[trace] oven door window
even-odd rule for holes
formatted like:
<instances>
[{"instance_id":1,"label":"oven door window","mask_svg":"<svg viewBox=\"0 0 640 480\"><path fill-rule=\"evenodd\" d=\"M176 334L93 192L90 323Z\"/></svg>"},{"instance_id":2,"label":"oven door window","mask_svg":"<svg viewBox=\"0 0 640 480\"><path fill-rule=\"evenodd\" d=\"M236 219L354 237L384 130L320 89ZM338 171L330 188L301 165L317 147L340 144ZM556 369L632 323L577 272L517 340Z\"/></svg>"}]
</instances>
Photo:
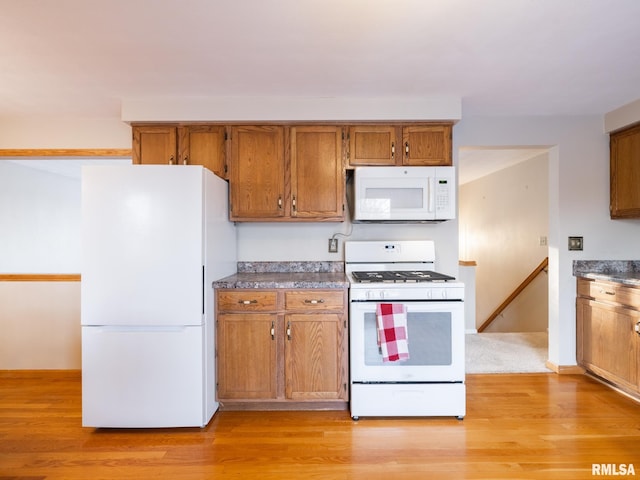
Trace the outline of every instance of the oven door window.
<instances>
[{"instance_id":1,"label":"oven door window","mask_svg":"<svg viewBox=\"0 0 640 480\"><path fill-rule=\"evenodd\" d=\"M409 359L405 361L392 361L384 362L377 341L376 302L350 302L350 373L352 382L424 382L463 381L465 376L464 329L464 302L406 302L407 314L407 328Z\"/></svg>"},{"instance_id":2,"label":"oven door window","mask_svg":"<svg viewBox=\"0 0 640 480\"><path fill-rule=\"evenodd\" d=\"M364 350L365 354L364 363L369 366L382 366L405 365L409 366L446 365L452 365L452 351L451 312L408 312L407 317L407 331L409 354L409 359L404 361L390 362L383 362L382 353L377 340L377 321L375 312L366 312L364 316Z\"/></svg>"}]
</instances>

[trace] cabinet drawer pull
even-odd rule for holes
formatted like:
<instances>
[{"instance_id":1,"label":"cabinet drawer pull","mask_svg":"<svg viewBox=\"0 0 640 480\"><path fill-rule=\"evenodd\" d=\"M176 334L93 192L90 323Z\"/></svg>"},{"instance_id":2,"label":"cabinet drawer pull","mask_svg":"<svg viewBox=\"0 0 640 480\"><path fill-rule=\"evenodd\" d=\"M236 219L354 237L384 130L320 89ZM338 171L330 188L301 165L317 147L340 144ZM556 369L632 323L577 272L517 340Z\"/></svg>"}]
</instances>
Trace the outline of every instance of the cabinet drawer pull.
<instances>
[{"instance_id":1,"label":"cabinet drawer pull","mask_svg":"<svg viewBox=\"0 0 640 480\"><path fill-rule=\"evenodd\" d=\"M175 156L171 155L168 162L171 165L173 165L175 161L174 162L174 157Z\"/></svg>"},{"instance_id":2,"label":"cabinet drawer pull","mask_svg":"<svg viewBox=\"0 0 640 480\"><path fill-rule=\"evenodd\" d=\"M254 299L255 300L239 300L238 303L241 304L245 305L256 304L258 303L258 301Z\"/></svg>"},{"instance_id":3,"label":"cabinet drawer pull","mask_svg":"<svg viewBox=\"0 0 640 480\"><path fill-rule=\"evenodd\" d=\"M391 159L394 160L395 158L395 142L392 142L391 145Z\"/></svg>"},{"instance_id":4,"label":"cabinet drawer pull","mask_svg":"<svg viewBox=\"0 0 640 480\"><path fill-rule=\"evenodd\" d=\"M603 289L602 290L601 288L600 293L603 294L614 296L615 294L615 292L608 291Z\"/></svg>"},{"instance_id":5,"label":"cabinet drawer pull","mask_svg":"<svg viewBox=\"0 0 640 480\"><path fill-rule=\"evenodd\" d=\"M278 209L282 209L282 197L280 196L279 195L277 203L278 207Z\"/></svg>"},{"instance_id":6,"label":"cabinet drawer pull","mask_svg":"<svg viewBox=\"0 0 640 480\"><path fill-rule=\"evenodd\" d=\"M287 324L287 331L286 329L287 338L290 342L291 338L291 324L289 321Z\"/></svg>"},{"instance_id":7,"label":"cabinet drawer pull","mask_svg":"<svg viewBox=\"0 0 640 480\"><path fill-rule=\"evenodd\" d=\"M303 303L310 304L321 304L325 302L325 300L323 299L317 299L319 300L313 299L307 299L303 301L305 302Z\"/></svg>"},{"instance_id":8,"label":"cabinet drawer pull","mask_svg":"<svg viewBox=\"0 0 640 480\"><path fill-rule=\"evenodd\" d=\"M407 141L405 144L405 155L407 159L409 156L409 144Z\"/></svg>"},{"instance_id":9,"label":"cabinet drawer pull","mask_svg":"<svg viewBox=\"0 0 640 480\"><path fill-rule=\"evenodd\" d=\"M636 323L634 329L637 334L640 335L640 321Z\"/></svg>"},{"instance_id":10,"label":"cabinet drawer pull","mask_svg":"<svg viewBox=\"0 0 640 480\"><path fill-rule=\"evenodd\" d=\"M185 156L183 159L183 165L188 165L188 156Z\"/></svg>"},{"instance_id":11,"label":"cabinet drawer pull","mask_svg":"<svg viewBox=\"0 0 640 480\"><path fill-rule=\"evenodd\" d=\"M275 340L275 324L272 320L271 325L271 327L270 332L272 340Z\"/></svg>"}]
</instances>

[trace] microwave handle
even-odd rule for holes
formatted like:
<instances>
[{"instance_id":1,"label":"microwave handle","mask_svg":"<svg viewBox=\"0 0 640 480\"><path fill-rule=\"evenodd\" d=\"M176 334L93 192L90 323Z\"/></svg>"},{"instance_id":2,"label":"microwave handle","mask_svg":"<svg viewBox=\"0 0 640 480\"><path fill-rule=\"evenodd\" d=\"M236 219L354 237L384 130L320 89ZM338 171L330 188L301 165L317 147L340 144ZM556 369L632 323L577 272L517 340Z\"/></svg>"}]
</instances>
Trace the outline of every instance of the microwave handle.
<instances>
[{"instance_id":1,"label":"microwave handle","mask_svg":"<svg viewBox=\"0 0 640 480\"><path fill-rule=\"evenodd\" d=\"M429 212L433 212L435 207L435 187L434 189L435 182L435 178L430 176L428 178L428 210Z\"/></svg>"}]
</instances>

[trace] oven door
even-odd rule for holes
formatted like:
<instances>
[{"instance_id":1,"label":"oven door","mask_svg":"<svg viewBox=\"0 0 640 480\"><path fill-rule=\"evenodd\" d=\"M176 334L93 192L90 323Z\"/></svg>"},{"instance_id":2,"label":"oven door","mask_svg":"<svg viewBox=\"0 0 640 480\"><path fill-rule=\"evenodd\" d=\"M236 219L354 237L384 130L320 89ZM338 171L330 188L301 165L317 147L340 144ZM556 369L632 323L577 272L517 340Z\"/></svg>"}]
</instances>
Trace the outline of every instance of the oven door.
<instances>
[{"instance_id":1,"label":"oven door","mask_svg":"<svg viewBox=\"0 0 640 480\"><path fill-rule=\"evenodd\" d=\"M399 301L395 303L404 303L407 314L407 329L409 360L384 362L377 339L376 302L359 302L355 301L350 303L350 353L351 379L352 383L371 382L463 382L465 375L465 356L464 305L463 301Z\"/></svg>"}]
</instances>

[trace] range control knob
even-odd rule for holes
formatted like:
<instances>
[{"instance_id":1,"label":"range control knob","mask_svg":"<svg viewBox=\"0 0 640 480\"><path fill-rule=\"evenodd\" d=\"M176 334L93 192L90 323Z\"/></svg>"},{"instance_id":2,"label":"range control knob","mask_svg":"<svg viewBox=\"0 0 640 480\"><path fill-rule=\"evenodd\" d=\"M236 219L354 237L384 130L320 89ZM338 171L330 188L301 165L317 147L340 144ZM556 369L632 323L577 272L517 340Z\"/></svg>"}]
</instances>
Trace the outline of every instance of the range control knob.
<instances>
[{"instance_id":1,"label":"range control knob","mask_svg":"<svg viewBox=\"0 0 640 480\"><path fill-rule=\"evenodd\" d=\"M367 293L367 299L372 300L384 299L384 292L380 290L368 290Z\"/></svg>"}]
</instances>

